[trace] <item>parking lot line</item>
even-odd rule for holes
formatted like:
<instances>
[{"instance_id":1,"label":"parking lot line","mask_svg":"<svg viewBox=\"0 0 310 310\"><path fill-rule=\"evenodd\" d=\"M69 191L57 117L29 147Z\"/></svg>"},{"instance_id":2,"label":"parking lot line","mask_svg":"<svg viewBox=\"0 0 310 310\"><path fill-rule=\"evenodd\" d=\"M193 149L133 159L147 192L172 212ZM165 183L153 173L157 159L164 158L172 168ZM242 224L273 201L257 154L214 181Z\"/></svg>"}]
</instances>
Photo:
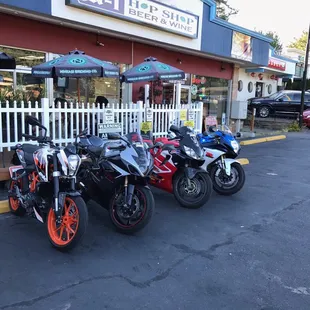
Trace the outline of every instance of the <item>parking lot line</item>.
<instances>
[{"instance_id":1,"label":"parking lot line","mask_svg":"<svg viewBox=\"0 0 310 310\"><path fill-rule=\"evenodd\" d=\"M280 135L276 136L273 136L261 138L256 139L246 140L240 142L240 145L249 145L261 143L267 142L280 140L285 139L286 139L286 135Z\"/></svg>"},{"instance_id":2,"label":"parking lot line","mask_svg":"<svg viewBox=\"0 0 310 310\"><path fill-rule=\"evenodd\" d=\"M236 160L242 165L248 165L249 164L249 160L246 158L241 158Z\"/></svg>"}]
</instances>

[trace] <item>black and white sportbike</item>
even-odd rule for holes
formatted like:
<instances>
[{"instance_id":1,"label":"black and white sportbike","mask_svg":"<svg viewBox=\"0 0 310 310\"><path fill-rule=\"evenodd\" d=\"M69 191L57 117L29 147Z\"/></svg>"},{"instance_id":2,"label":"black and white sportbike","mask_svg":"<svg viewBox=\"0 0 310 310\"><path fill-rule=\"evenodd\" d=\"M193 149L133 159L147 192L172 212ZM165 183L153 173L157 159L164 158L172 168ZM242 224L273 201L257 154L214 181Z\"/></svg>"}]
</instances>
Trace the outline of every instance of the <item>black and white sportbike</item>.
<instances>
[{"instance_id":1,"label":"black and white sportbike","mask_svg":"<svg viewBox=\"0 0 310 310\"><path fill-rule=\"evenodd\" d=\"M150 222L155 205L153 195L148 185L147 179L153 167L153 160L144 143L140 134L136 133L130 133L122 137L118 134L108 134L107 139L103 139L92 135L87 135L80 137L79 142L76 143L81 155L85 157L80 167L77 177L77 183L82 193L82 197L87 201L91 199L108 210L112 222L120 232L128 234L136 232L142 229Z\"/></svg>"}]
</instances>

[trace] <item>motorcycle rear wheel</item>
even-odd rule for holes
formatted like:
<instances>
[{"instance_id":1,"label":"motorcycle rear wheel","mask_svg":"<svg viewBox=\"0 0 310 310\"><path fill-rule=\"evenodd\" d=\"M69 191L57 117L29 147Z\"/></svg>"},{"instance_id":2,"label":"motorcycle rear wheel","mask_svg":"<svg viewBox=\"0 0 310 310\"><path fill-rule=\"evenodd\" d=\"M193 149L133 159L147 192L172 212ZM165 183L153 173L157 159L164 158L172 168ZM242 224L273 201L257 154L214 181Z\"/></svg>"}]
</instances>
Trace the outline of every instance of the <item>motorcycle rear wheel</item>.
<instances>
[{"instance_id":1,"label":"motorcycle rear wheel","mask_svg":"<svg viewBox=\"0 0 310 310\"><path fill-rule=\"evenodd\" d=\"M175 177L173 181L173 191L175 198L182 207L190 209L197 209L205 205L209 200L211 196L212 192L212 182L210 177L207 172L198 172L192 180L190 180L192 189L187 188L187 179L183 173L179 172ZM194 198L195 190L197 195Z\"/></svg>"},{"instance_id":2,"label":"motorcycle rear wheel","mask_svg":"<svg viewBox=\"0 0 310 310\"><path fill-rule=\"evenodd\" d=\"M61 251L67 251L73 249L80 241L84 235L86 231L88 223L88 211L86 205L84 201L81 197L70 197L66 196L63 208L62 222L59 224L56 223L56 216L54 210L50 208L46 219L47 229L48 236L51 243L54 247Z\"/></svg>"},{"instance_id":3,"label":"motorcycle rear wheel","mask_svg":"<svg viewBox=\"0 0 310 310\"><path fill-rule=\"evenodd\" d=\"M154 198L152 193L150 189L144 186L140 185L136 185L135 188L132 201L135 203L136 210L132 216L124 214L123 210L121 205L117 205L116 196L111 199L109 210L109 214L112 222L118 231L124 234L132 234L137 232L143 229L150 221L154 212L155 204ZM122 195L123 188L122 187L120 195ZM118 199L122 199L120 196Z\"/></svg>"}]
</instances>

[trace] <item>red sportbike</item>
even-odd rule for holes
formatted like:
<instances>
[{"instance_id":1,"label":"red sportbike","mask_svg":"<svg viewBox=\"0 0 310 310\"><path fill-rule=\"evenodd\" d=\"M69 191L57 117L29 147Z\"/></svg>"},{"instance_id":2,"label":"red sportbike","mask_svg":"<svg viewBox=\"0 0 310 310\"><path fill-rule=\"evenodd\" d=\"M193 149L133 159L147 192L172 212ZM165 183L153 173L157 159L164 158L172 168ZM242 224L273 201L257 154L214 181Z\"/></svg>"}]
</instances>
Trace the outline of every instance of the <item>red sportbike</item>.
<instances>
[{"instance_id":1,"label":"red sportbike","mask_svg":"<svg viewBox=\"0 0 310 310\"><path fill-rule=\"evenodd\" d=\"M194 209L199 208L206 204L210 198L212 191L212 182L207 172L201 168L204 162L203 150L200 146L196 137L192 130L185 126L180 128L172 125L169 130L175 134L174 138L168 139L169 143L161 143L162 138L157 139L154 144L149 140L143 140L150 145L150 151L154 159L154 166L150 181L153 186L168 192L173 193L176 199L182 207Z\"/></svg>"}]
</instances>

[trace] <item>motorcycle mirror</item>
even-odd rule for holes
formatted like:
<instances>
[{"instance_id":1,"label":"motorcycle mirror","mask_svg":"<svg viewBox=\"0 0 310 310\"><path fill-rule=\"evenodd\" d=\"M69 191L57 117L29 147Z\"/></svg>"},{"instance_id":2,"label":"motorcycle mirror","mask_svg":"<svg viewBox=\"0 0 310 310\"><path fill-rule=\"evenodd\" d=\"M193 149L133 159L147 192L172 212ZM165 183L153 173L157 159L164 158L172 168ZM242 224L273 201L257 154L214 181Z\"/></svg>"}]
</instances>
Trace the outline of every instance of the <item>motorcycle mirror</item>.
<instances>
[{"instance_id":1,"label":"motorcycle mirror","mask_svg":"<svg viewBox=\"0 0 310 310\"><path fill-rule=\"evenodd\" d=\"M215 127L213 126L209 126L208 130L210 131L208 132L215 132Z\"/></svg>"},{"instance_id":2,"label":"motorcycle mirror","mask_svg":"<svg viewBox=\"0 0 310 310\"><path fill-rule=\"evenodd\" d=\"M170 129L168 129L174 133L180 133L179 128L176 126L175 125L171 125Z\"/></svg>"},{"instance_id":3,"label":"motorcycle mirror","mask_svg":"<svg viewBox=\"0 0 310 310\"><path fill-rule=\"evenodd\" d=\"M32 126L37 126L42 127L42 126L39 120L36 118L30 115L27 115L25 118L25 123Z\"/></svg>"},{"instance_id":4,"label":"motorcycle mirror","mask_svg":"<svg viewBox=\"0 0 310 310\"><path fill-rule=\"evenodd\" d=\"M81 132L80 136L85 136L88 132L88 128L86 128Z\"/></svg>"}]
</instances>

